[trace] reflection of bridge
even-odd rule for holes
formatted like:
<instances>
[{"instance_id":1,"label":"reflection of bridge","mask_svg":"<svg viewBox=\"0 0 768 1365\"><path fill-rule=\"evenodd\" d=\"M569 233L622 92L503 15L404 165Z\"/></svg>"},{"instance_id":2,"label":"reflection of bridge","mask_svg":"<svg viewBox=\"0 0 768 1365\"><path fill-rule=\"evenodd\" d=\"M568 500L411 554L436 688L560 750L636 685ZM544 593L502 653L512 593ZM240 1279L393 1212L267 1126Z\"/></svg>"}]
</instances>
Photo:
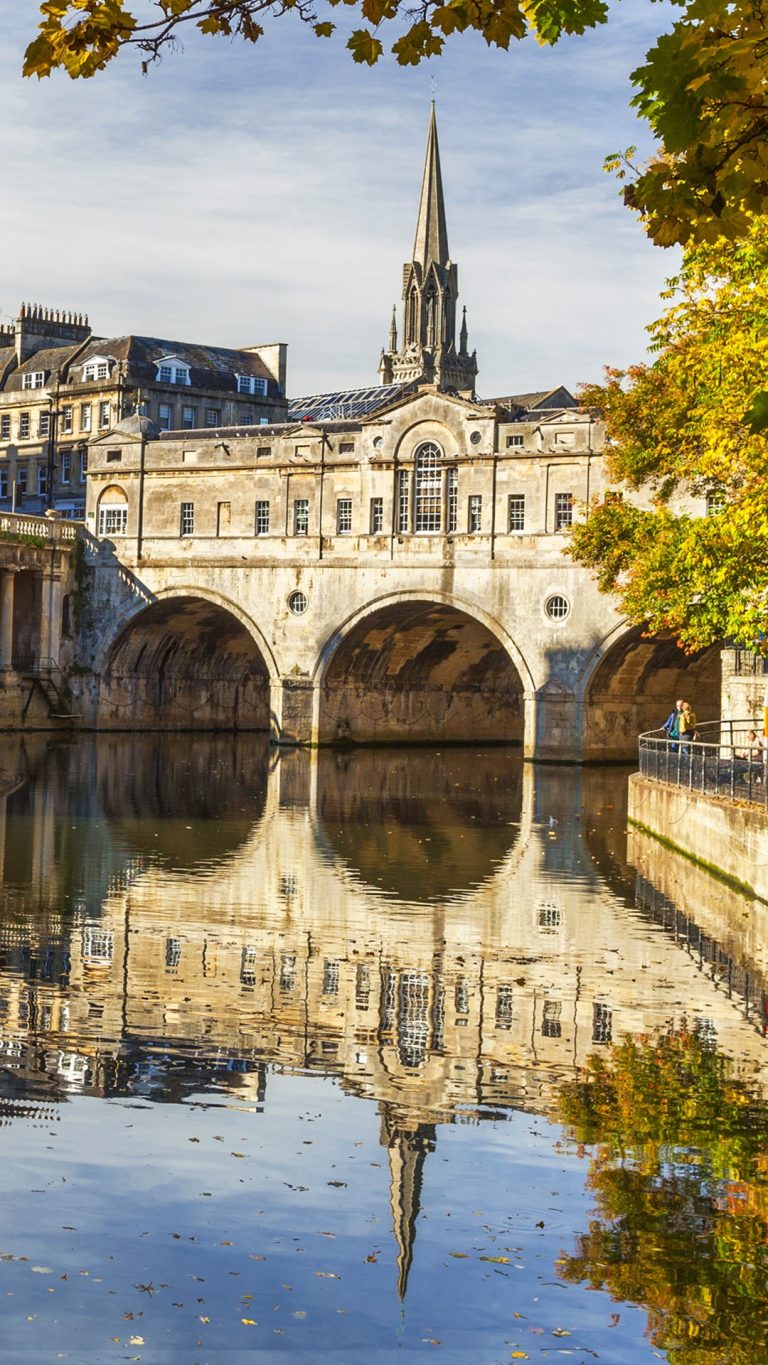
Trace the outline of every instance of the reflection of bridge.
<instances>
[{"instance_id":1,"label":"reflection of bridge","mask_svg":"<svg viewBox=\"0 0 768 1365\"><path fill-rule=\"evenodd\" d=\"M669 1020L698 1019L747 1070L765 1071L764 1044L717 979L708 979L675 933L646 927L596 868L610 862L589 835L591 810L615 805L615 829L622 832L621 777L603 771L523 768L505 752L287 754L267 776L267 749L256 741L202 736L191 752L183 739L106 738L52 755L43 781L7 798L4 893L15 918L3 926L0 998L4 1063L35 1095L62 1096L73 1089L180 1096L213 1083L264 1098L269 1066L337 1075L347 1090L379 1104L388 1154L404 1291L423 1166L439 1123L490 1116L514 1107L553 1113L561 1081L614 1038L652 1031ZM758 979L766 959L756 920L748 924L735 909L720 943ZM76 814L83 804L98 819L99 837L86 843ZM20 822L29 835L30 857L25 869L18 860ZM451 862L441 835L464 855Z\"/></svg>"}]
</instances>

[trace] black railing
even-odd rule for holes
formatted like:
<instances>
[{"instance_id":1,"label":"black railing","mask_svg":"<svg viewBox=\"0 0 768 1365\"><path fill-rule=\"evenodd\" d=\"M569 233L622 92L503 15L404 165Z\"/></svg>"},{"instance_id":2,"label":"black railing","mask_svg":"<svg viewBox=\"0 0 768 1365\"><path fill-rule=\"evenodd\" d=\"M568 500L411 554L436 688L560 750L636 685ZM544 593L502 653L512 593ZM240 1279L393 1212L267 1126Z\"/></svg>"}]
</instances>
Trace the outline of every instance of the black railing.
<instances>
[{"instance_id":1,"label":"black railing","mask_svg":"<svg viewBox=\"0 0 768 1365\"><path fill-rule=\"evenodd\" d=\"M734 650L733 673L738 676L762 676L768 673L768 656L760 655L748 650L739 648Z\"/></svg>"},{"instance_id":2,"label":"black railing","mask_svg":"<svg viewBox=\"0 0 768 1365\"><path fill-rule=\"evenodd\" d=\"M762 736L763 720L721 720L699 724L695 739L670 739L664 730L649 731L639 737L639 764L642 776L706 795L743 801L768 807L768 748L768 737Z\"/></svg>"}]
</instances>

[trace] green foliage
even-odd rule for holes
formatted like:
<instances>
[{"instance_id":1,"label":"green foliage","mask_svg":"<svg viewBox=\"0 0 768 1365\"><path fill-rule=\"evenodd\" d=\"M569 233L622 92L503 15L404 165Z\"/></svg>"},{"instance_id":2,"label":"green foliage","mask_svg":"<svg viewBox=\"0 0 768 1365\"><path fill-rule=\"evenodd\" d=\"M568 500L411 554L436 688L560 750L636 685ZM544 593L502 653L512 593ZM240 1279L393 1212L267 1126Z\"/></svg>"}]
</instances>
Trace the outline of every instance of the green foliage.
<instances>
[{"instance_id":1,"label":"green foliage","mask_svg":"<svg viewBox=\"0 0 768 1365\"><path fill-rule=\"evenodd\" d=\"M768 1353L768 1326L764 1288L768 1271L768 1106L736 1078L732 1064L694 1030L671 1030L662 1037L626 1040L608 1055L591 1058L583 1078L562 1091L561 1114L579 1143L591 1145L589 1182L597 1205L588 1230L577 1238L577 1253L563 1257L558 1268L565 1279L606 1290L618 1299L646 1305L651 1342L667 1352L671 1365L752 1365Z\"/></svg>"},{"instance_id":2,"label":"green foliage","mask_svg":"<svg viewBox=\"0 0 768 1365\"><path fill-rule=\"evenodd\" d=\"M44 549L48 547L48 542L44 537L32 534L20 533L5 531L0 531L0 541L7 543L21 544L36 549Z\"/></svg>"},{"instance_id":3,"label":"green foliage","mask_svg":"<svg viewBox=\"0 0 768 1365\"><path fill-rule=\"evenodd\" d=\"M641 213L648 233L660 246L691 241L715 241L720 235L739 236L748 230L750 215L764 210L768 192L768 28L762 0L674 0L684 14L647 54L645 63L631 75L637 93L632 103L649 124L659 142L659 150L637 174L625 193L626 202Z\"/></svg>"},{"instance_id":4,"label":"green foliage","mask_svg":"<svg viewBox=\"0 0 768 1365\"><path fill-rule=\"evenodd\" d=\"M767 411L762 387L768 365L768 229L763 219L754 219L742 242L720 241L691 248L666 296L672 304L650 329L654 363L607 371L605 384L583 389L581 402L604 413L607 434L609 477L640 496L640 508L611 494L592 506L588 520L573 531L569 553L595 573L601 590L618 594L621 611L653 633L672 632L689 652L726 639L768 652L768 443L763 432ZM692 516L683 510L682 495L708 496L714 516Z\"/></svg>"}]
</instances>

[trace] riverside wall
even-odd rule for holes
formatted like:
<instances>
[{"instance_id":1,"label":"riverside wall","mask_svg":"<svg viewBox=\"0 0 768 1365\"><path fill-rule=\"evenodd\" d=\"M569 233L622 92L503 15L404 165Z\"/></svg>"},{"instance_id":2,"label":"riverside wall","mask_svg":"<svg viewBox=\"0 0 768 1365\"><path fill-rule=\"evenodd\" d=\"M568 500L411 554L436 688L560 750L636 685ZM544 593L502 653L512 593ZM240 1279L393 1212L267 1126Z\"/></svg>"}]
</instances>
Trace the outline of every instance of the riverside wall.
<instances>
[{"instance_id":1,"label":"riverside wall","mask_svg":"<svg viewBox=\"0 0 768 1365\"><path fill-rule=\"evenodd\" d=\"M768 902L768 809L741 802L707 796L650 779L636 773L629 778L628 807L628 823L647 832L709 870L735 884L763 901Z\"/></svg>"}]
</instances>

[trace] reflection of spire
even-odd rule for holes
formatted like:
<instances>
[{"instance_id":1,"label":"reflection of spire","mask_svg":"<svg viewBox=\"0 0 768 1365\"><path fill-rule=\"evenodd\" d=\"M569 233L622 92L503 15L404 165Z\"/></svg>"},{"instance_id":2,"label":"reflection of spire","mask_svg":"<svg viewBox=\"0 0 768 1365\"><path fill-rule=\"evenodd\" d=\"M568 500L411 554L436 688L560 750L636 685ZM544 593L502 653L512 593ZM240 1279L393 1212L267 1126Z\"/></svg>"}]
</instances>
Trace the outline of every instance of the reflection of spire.
<instances>
[{"instance_id":1,"label":"reflection of spire","mask_svg":"<svg viewBox=\"0 0 768 1365\"><path fill-rule=\"evenodd\" d=\"M390 1171L390 1203L393 1220L393 1229L398 1248L397 1259L398 1274L397 1285L400 1301L405 1300L410 1269L412 1264L416 1222L420 1209L423 1168L426 1155L435 1148L435 1125L420 1123L413 1126L398 1119L385 1103L382 1108L381 1143L387 1146Z\"/></svg>"}]
</instances>

